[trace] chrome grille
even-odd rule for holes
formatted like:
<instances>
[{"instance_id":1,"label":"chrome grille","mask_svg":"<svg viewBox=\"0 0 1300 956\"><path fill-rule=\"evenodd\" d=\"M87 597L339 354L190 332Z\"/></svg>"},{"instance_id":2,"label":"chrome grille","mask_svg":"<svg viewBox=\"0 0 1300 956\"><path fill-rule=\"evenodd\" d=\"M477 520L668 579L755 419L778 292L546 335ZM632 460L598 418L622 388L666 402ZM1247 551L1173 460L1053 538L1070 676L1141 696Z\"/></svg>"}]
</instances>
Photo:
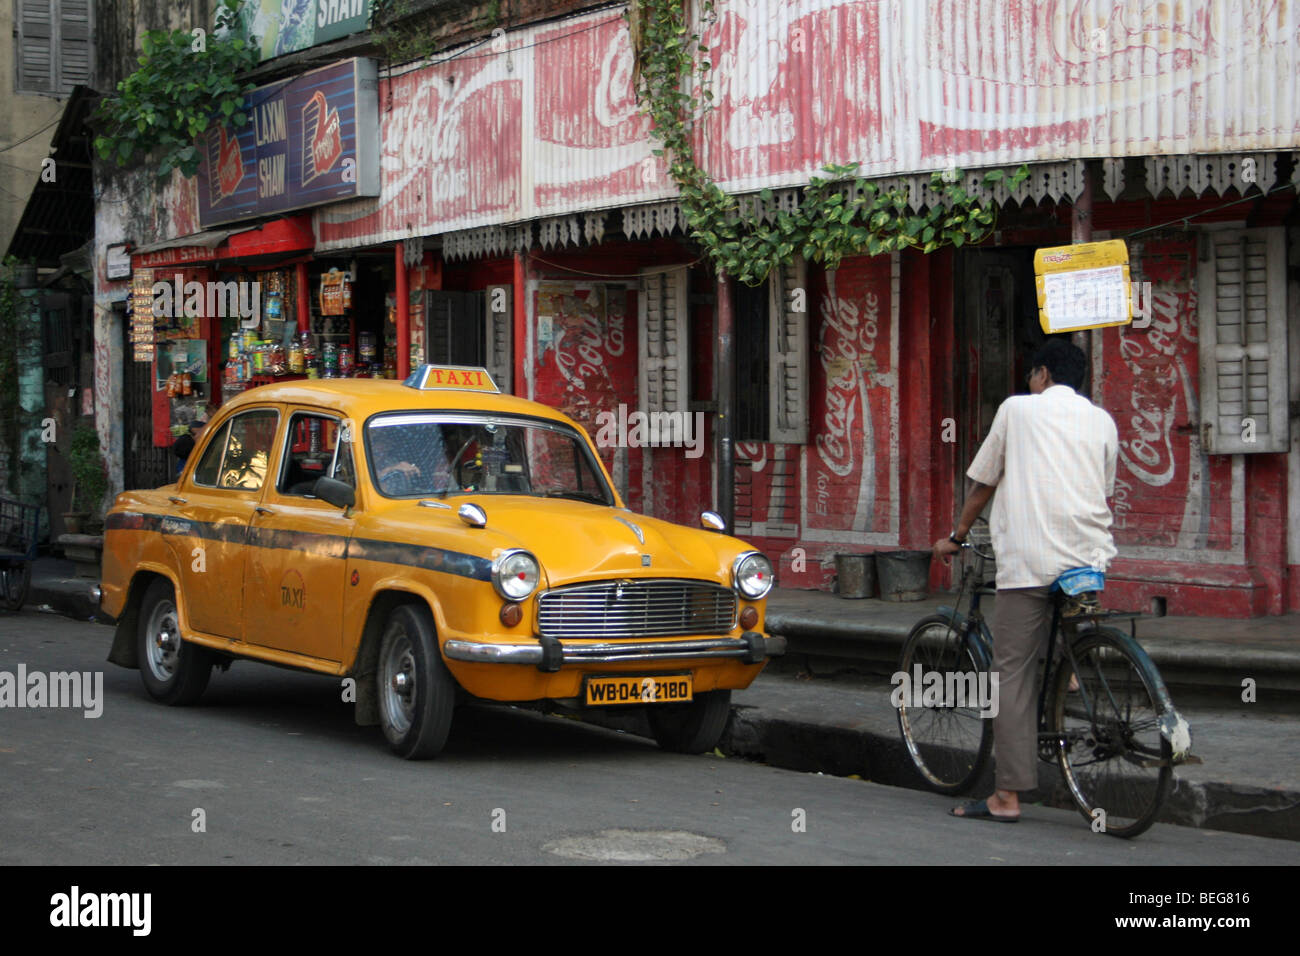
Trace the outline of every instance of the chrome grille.
<instances>
[{"instance_id":1,"label":"chrome grille","mask_svg":"<svg viewBox=\"0 0 1300 956\"><path fill-rule=\"evenodd\" d=\"M707 582L672 580L637 580L604 582L553 589L539 597L539 634L558 639L619 639L729 633L735 627L737 598L731 589Z\"/></svg>"}]
</instances>

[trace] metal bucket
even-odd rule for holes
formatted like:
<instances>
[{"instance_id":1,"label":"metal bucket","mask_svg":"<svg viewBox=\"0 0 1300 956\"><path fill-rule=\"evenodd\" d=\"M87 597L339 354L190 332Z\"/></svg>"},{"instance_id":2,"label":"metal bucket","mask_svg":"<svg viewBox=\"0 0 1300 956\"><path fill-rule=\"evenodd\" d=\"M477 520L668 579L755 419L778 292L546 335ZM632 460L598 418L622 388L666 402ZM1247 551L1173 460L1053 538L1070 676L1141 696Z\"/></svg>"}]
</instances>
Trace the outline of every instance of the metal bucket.
<instances>
[{"instance_id":1,"label":"metal bucket","mask_svg":"<svg viewBox=\"0 0 1300 956\"><path fill-rule=\"evenodd\" d=\"M928 550L924 551L905 550L901 551L875 552L876 570L879 582L880 597L885 600L896 601L920 601L927 596L929 589L929 569L932 552Z\"/></svg>"},{"instance_id":2,"label":"metal bucket","mask_svg":"<svg viewBox=\"0 0 1300 956\"><path fill-rule=\"evenodd\" d=\"M860 554L836 554L835 558L838 589L838 595L842 598L854 599L873 598L877 596L877 573L873 553L862 553Z\"/></svg>"}]
</instances>

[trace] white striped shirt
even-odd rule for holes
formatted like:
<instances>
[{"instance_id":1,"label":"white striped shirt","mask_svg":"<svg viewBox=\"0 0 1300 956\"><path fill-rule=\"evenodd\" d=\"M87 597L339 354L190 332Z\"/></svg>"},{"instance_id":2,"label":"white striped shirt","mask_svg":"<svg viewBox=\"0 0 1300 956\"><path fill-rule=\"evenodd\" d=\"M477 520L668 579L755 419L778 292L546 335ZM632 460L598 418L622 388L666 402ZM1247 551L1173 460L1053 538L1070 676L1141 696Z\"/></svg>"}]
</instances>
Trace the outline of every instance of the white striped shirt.
<instances>
[{"instance_id":1,"label":"white striped shirt","mask_svg":"<svg viewBox=\"0 0 1300 956\"><path fill-rule=\"evenodd\" d=\"M1057 384L1036 395L1017 395L1006 399L998 409L988 435L966 474L975 481L997 487L990 517L990 528L997 567L996 582L999 589L1049 586L1063 571L1090 565L1104 570L1116 553L1110 529L1113 518L1106 500L1114 491L1118 433L1111 415L1068 386Z\"/></svg>"}]
</instances>

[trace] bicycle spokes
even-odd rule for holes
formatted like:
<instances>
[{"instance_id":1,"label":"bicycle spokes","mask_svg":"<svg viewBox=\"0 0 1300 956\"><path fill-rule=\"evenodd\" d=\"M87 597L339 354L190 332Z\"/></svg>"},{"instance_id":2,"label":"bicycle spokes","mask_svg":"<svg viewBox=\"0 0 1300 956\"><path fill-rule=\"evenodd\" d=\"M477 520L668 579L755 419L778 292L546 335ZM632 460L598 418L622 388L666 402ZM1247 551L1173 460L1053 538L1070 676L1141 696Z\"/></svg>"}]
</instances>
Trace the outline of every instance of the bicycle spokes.
<instances>
[{"instance_id":1,"label":"bicycle spokes","mask_svg":"<svg viewBox=\"0 0 1300 956\"><path fill-rule=\"evenodd\" d=\"M1086 636L1075 645L1072 655L1056 674L1052 713L1052 742L1068 787L1080 810L1094 823L1094 829L1130 837L1146 829L1154 819L1168 787L1171 766L1169 745L1160 734L1158 704L1151 677L1143 671L1150 667L1104 631ZM1069 690L1071 672L1078 676L1078 690Z\"/></svg>"}]
</instances>

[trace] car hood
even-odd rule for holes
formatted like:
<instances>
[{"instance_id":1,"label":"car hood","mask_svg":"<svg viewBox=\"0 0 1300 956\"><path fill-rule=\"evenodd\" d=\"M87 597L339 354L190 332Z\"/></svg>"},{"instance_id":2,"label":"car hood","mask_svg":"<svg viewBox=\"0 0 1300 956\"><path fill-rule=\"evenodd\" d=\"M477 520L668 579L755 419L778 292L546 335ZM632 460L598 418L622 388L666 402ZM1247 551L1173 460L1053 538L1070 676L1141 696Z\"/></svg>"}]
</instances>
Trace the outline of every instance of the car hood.
<instances>
[{"instance_id":1,"label":"car hood","mask_svg":"<svg viewBox=\"0 0 1300 956\"><path fill-rule=\"evenodd\" d=\"M624 577L671 577L710 578L730 587L730 567L736 555L751 548L738 539L622 510L569 499L484 495L471 495L445 499L450 509L420 507L415 501L390 510L384 518L390 532L410 541L426 541L437 546L490 558L510 547L529 550L540 561L548 588L577 581ZM469 500L481 507L487 515L486 528L470 529L455 516L455 509Z\"/></svg>"}]
</instances>

